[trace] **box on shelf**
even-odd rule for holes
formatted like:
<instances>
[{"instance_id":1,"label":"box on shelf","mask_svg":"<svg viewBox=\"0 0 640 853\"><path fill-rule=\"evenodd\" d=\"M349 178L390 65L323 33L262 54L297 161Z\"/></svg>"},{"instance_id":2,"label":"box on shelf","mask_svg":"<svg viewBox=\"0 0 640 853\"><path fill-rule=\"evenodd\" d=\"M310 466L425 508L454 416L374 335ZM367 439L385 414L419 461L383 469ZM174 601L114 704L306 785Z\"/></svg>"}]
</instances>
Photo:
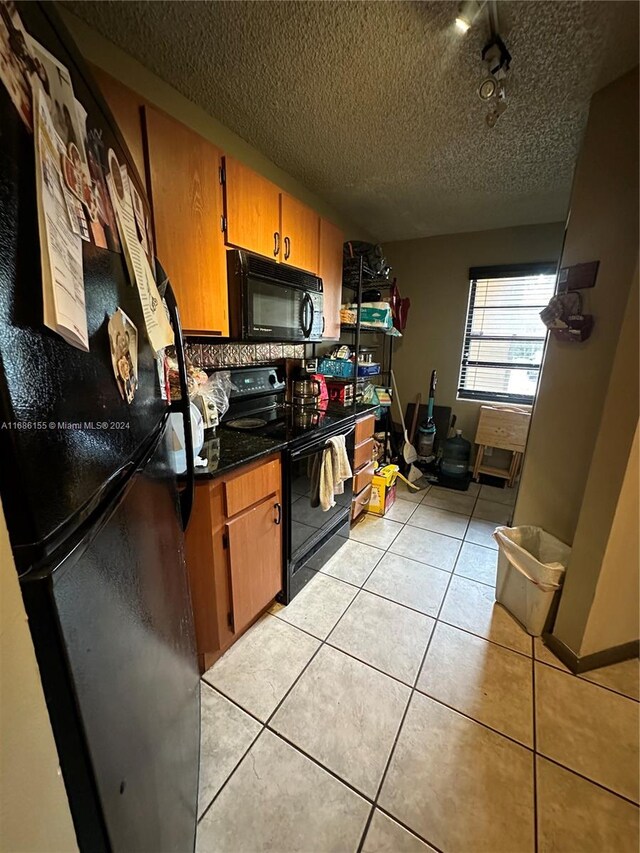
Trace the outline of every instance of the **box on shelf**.
<instances>
[{"instance_id":1,"label":"box on shelf","mask_svg":"<svg viewBox=\"0 0 640 853\"><path fill-rule=\"evenodd\" d=\"M351 404L354 399L354 386L352 381L350 382L343 379L334 378L330 377L326 377L326 385L330 402L346 405Z\"/></svg>"},{"instance_id":2,"label":"box on shelf","mask_svg":"<svg viewBox=\"0 0 640 853\"><path fill-rule=\"evenodd\" d=\"M361 307L360 318L361 325L366 328L370 328L385 331L391 329L393 325L393 317L391 308L389 304L385 302L377 302L373 303L363 303ZM347 325L355 325L357 321L357 305L351 304L341 306L340 319L342 324Z\"/></svg>"}]
</instances>

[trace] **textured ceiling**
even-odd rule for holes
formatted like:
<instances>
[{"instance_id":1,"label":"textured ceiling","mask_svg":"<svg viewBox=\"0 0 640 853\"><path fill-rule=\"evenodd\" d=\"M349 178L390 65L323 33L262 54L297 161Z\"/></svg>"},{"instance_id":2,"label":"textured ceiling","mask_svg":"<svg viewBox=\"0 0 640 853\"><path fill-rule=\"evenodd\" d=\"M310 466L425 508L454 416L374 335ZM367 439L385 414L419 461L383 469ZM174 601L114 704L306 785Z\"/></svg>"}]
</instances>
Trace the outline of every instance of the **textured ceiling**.
<instances>
[{"instance_id":1,"label":"textured ceiling","mask_svg":"<svg viewBox=\"0 0 640 853\"><path fill-rule=\"evenodd\" d=\"M484 17L463 37L453 28L457 2L341 2L334 0L235 2L100 2L72 0L64 5L222 122L335 207L378 238L388 240L561 220L565 216L573 168L592 93L638 63L638 5L634 2L531 2L498 2L500 29L514 59L507 83L508 109L493 130L485 125L486 107L475 93L485 71L479 55L489 31Z\"/></svg>"}]
</instances>

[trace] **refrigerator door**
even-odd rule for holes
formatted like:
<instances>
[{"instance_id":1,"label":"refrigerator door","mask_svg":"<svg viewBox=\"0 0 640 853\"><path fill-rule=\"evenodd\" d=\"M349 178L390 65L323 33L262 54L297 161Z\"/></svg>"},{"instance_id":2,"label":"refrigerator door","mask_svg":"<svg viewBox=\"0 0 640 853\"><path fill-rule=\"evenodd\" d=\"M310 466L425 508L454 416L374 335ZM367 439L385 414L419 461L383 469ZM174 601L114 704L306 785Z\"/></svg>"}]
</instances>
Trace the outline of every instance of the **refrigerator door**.
<instances>
[{"instance_id":1,"label":"refrigerator door","mask_svg":"<svg viewBox=\"0 0 640 853\"><path fill-rule=\"evenodd\" d=\"M23 572L53 550L97 507L132 465L167 411L167 403L162 400L156 360L148 340L137 287L129 282L124 255L83 241L83 260L90 352L83 352L44 327L35 183L34 140L23 124L4 86L0 84L0 451L0 489L19 572ZM70 69L75 95L87 112L87 127L101 142L104 163L110 147L127 168L143 199L146 195L115 125L84 64L57 18L52 4L25 3L18 6L27 31ZM121 397L113 374L107 325L116 308L121 308L137 327L139 387L130 406Z\"/></svg>"},{"instance_id":2,"label":"refrigerator door","mask_svg":"<svg viewBox=\"0 0 640 853\"><path fill-rule=\"evenodd\" d=\"M199 680L182 534L178 520L177 497L168 454L168 437L166 428L148 463L137 470L109 512L77 542L70 554L53 569L25 576L21 582L50 716L81 850L190 852L194 848L199 756Z\"/></svg>"}]
</instances>

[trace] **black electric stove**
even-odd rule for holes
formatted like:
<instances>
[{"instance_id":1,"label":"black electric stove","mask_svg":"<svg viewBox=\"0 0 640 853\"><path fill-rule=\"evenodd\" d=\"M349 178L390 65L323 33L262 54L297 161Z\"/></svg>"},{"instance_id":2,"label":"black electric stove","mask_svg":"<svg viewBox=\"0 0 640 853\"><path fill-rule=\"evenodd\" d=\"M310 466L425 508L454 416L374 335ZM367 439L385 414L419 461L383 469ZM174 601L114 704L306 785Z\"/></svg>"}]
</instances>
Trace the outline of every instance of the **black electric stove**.
<instances>
[{"instance_id":1,"label":"black electric stove","mask_svg":"<svg viewBox=\"0 0 640 853\"><path fill-rule=\"evenodd\" d=\"M230 371L234 389L231 393L229 408L222 420L222 427L251 433L289 443L302 444L309 440L334 432L342 426L354 421L354 413L346 408L342 410L334 406L322 405L300 407L285 402L286 382L277 367L257 367Z\"/></svg>"},{"instance_id":2,"label":"black electric stove","mask_svg":"<svg viewBox=\"0 0 640 853\"><path fill-rule=\"evenodd\" d=\"M335 496L335 506L323 511L313 493L311 473L324 454L329 438L344 435L349 460L353 463L355 412L348 409L340 410L333 407L299 407L285 403L286 384L283 376L276 367L259 367L230 371L234 389L230 397L230 406L222 421L221 429L238 430L287 442L283 455L284 469L283 485L284 531L285 536L282 601L287 604L322 567L328 558L348 539L352 494L352 480L344 483L344 493Z\"/></svg>"}]
</instances>

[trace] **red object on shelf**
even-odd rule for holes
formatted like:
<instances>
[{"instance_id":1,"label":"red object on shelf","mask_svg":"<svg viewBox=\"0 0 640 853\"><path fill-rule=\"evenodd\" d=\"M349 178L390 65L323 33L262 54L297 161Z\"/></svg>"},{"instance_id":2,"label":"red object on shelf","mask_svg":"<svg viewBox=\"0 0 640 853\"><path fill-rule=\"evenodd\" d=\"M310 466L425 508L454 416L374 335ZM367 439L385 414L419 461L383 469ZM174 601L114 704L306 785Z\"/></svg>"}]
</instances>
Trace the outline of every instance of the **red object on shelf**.
<instances>
[{"instance_id":1,"label":"red object on shelf","mask_svg":"<svg viewBox=\"0 0 640 853\"><path fill-rule=\"evenodd\" d=\"M312 374L310 378L317 381L319 383L321 391L318 399L321 404L328 403L329 397L325 375L317 373L316 374Z\"/></svg>"},{"instance_id":2,"label":"red object on shelf","mask_svg":"<svg viewBox=\"0 0 640 853\"><path fill-rule=\"evenodd\" d=\"M347 405L353 401L354 392L353 383L341 381L337 381L327 378L325 378L329 399L329 401Z\"/></svg>"}]
</instances>

